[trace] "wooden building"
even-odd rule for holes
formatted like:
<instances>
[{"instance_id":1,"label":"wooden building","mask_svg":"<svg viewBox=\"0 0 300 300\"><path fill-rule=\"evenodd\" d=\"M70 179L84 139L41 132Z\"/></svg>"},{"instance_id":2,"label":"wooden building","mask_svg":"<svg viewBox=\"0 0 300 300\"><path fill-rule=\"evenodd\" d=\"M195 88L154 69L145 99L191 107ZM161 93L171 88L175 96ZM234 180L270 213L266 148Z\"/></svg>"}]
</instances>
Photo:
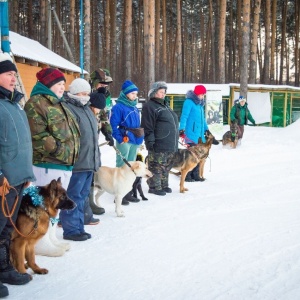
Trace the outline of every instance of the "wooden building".
<instances>
[{"instance_id":1,"label":"wooden building","mask_svg":"<svg viewBox=\"0 0 300 300\"><path fill-rule=\"evenodd\" d=\"M18 90L25 94L25 101L29 98L32 88L37 83L36 73L40 71L42 68L49 67L57 68L65 74L66 82L66 91L73 80L81 76L81 74L85 75L89 74L87 72L54 52L45 47L38 42L20 35L14 32L10 31L10 46L18 71Z\"/></svg>"}]
</instances>

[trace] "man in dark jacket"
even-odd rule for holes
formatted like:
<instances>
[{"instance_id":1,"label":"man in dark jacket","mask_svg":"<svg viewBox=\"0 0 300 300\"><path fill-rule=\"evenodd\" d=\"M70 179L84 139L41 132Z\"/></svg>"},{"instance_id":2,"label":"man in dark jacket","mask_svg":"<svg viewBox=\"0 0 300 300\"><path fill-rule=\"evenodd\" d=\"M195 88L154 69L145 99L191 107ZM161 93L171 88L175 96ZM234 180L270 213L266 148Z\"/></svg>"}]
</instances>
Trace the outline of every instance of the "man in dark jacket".
<instances>
[{"instance_id":1,"label":"man in dark jacket","mask_svg":"<svg viewBox=\"0 0 300 300\"><path fill-rule=\"evenodd\" d=\"M172 192L171 188L169 186L169 172L172 166L170 164L171 158L178 149L178 140L179 136L178 129L178 118L176 114L169 106L165 99L167 87L166 83L162 81L153 84L148 94L150 99L143 105L141 123L141 127L143 127L145 132L145 144L148 151L148 167L154 176L147 180L149 187L149 193L163 196Z\"/></svg>"},{"instance_id":2,"label":"man in dark jacket","mask_svg":"<svg viewBox=\"0 0 300 300\"><path fill-rule=\"evenodd\" d=\"M239 143L240 143L244 133L244 125L247 125L249 119L253 124L255 127L256 125L255 121L253 118L248 108L248 106L246 102L246 98L244 96L240 96L238 100L233 106L231 109L230 114L230 119L232 123L237 123L238 135ZM234 140L234 137L231 138Z\"/></svg>"},{"instance_id":3,"label":"man in dark jacket","mask_svg":"<svg viewBox=\"0 0 300 300\"><path fill-rule=\"evenodd\" d=\"M15 89L16 81L16 74L17 70L10 56L6 53L0 52L0 200L4 205L5 209L0 209L0 298L6 297L9 293L7 287L2 284L5 283L16 285L22 285L28 283L31 279L29 274L21 274L15 270L10 261L10 248L11 234L13 229L8 215L12 215L12 221L15 222L18 214L24 188L28 186L30 182L35 180L32 168L32 146L29 126L26 115L19 102L24 96ZM15 208L12 207L16 204Z\"/></svg>"}]
</instances>

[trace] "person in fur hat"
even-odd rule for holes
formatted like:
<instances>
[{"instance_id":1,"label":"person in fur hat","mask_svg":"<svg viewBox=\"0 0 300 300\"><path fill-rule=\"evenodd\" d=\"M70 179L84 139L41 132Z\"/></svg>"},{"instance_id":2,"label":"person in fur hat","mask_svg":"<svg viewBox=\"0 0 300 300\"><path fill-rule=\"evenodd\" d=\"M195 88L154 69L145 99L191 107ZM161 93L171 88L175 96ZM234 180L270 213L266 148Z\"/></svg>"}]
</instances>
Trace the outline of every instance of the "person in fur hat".
<instances>
[{"instance_id":1,"label":"person in fur hat","mask_svg":"<svg viewBox=\"0 0 300 300\"><path fill-rule=\"evenodd\" d=\"M172 166L171 166L170 161L174 154L178 149L178 118L175 112L170 107L165 99L167 88L167 83L163 81L159 81L152 84L148 94L149 100L143 105L142 112L141 125L144 129L145 135L145 144L148 151L148 167L154 176L146 180L149 187L149 193L162 196L172 192L172 190L169 186L169 172Z\"/></svg>"},{"instance_id":2,"label":"person in fur hat","mask_svg":"<svg viewBox=\"0 0 300 300\"><path fill-rule=\"evenodd\" d=\"M25 96L15 89L17 69L9 54L0 52L0 201L5 204L0 211L0 298L8 296L9 292L7 287L3 283L14 285L22 285L28 283L31 279L30 274L22 274L16 271L10 260L10 251L11 235L13 227L8 217L12 212L12 221L16 221L19 209L22 199L23 191L35 178L32 168L32 146L30 130L27 118L25 113L19 102ZM5 210L6 204L8 208ZM14 210L13 205L16 205Z\"/></svg>"}]
</instances>

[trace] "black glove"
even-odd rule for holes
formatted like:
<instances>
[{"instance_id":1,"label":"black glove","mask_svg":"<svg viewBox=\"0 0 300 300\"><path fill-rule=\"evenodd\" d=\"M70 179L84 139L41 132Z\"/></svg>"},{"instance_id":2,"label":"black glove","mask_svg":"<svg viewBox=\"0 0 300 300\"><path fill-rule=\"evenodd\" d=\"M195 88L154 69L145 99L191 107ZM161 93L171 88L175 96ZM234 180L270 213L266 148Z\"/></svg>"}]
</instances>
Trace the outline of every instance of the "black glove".
<instances>
[{"instance_id":1,"label":"black glove","mask_svg":"<svg viewBox=\"0 0 300 300\"><path fill-rule=\"evenodd\" d=\"M185 138L185 130L179 130L179 136L183 138L184 136Z\"/></svg>"},{"instance_id":2,"label":"black glove","mask_svg":"<svg viewBox=\"0 0 300 300\"><path fill-rule=\"evenodd\" d=\"M104 87L100 87L97 89L98 93L105 94L106 92L106 88Z\"/></svg>"},{"instance_id":3,"label":"black glove","mask_svg":"<svg viewBox=\"0 0 300 300\"><path fill-rule=\"evenodd\" d=\"M108 145L110 146L114 146L114 140L111 134L107 133L105 135L104 133L106 141L108 141Z\"/></svg>"}]
</instances>

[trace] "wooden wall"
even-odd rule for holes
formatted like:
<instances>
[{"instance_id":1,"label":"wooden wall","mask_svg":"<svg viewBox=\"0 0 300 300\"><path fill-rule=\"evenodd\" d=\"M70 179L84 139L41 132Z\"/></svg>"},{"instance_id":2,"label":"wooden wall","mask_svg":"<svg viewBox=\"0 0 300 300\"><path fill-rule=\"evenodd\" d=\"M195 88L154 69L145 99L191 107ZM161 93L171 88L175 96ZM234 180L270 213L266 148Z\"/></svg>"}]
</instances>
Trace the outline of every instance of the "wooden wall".
<instances>
[{"instance_id":1,"label":"wooden wall","mask_svg":"<svg viewBox=\"0 0 300 300\"><path fill-rule=\"evenodd\" d=\"M17 87L17 89L21 91L22 93L26 94L25 101L30 97L30 94L33 88L37 81L36 74L38 72L42 69L42 66L38 66L30 65L29 64L16 62L17 67L20 78L21 81L24 87L24 91L21 87ZM72 81L76 78L80 77L80 73L74 73L61 70L64 74L66 79L66 90L68 90L68 88Z\"/></svg>"}]
</instances>

